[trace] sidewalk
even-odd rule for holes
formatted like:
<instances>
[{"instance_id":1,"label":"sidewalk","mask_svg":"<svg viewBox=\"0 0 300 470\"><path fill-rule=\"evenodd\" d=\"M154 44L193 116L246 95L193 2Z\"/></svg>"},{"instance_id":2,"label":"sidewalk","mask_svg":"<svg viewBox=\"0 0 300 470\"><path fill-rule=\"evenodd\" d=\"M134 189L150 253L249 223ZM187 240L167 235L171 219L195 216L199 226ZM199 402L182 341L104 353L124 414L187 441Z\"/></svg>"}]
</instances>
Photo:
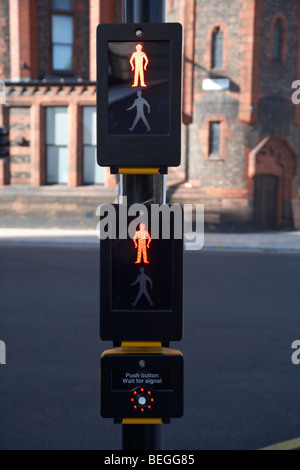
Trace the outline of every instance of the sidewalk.
<instances>
[{"instance_id":1,"label":"sidewalk","mask_svg":"<svg viewBox=\"0 0 300 470\"><path fill-rule=\"evenodd\" d=\"M194 243L185 243L186 250L198 250L202 249L206 250L244 250L267 251L300 252L300 231L293 232L248 233L236 234L204 233L204 247L202 248L202 237L198 235L198 240ZM0 228L0 244L48 244L79 245L83 245L96 246L100 244L96 234L96 230L79 230L47 229L13 229ZM187 234L187 238L191 238L194 234Z\"/></svg>"},{"instance_id":2,"label":"sidewalk","mask_svg":"<svg viewBox=\"0 0 300 470\"><path fill-rule=\"evenodd\" d=\"M211 249L244 249L266 251L270 250L300 252L300 231L293 232L280 232L233 234L205 234L205 241L204 248Z\"/></svg>"}]
</instances>

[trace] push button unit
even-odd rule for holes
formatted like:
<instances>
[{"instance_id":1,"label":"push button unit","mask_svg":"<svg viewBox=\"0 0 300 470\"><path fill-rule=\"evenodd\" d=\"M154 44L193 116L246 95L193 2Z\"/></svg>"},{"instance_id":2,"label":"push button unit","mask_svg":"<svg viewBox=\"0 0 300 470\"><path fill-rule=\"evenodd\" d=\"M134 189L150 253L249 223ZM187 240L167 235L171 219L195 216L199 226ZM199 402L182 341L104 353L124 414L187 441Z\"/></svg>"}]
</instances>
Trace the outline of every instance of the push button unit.
<instances>
[{"instance_id":1,"label":"push button unit","mask_svg":"<svg viewBox=\"0 0 300 470\"><path fill-rule=\"evenodd\" d=\"M147 410L151 410L152 406L154 402L154 397L153 399L151 390L143 388L138 388L133 391L133 395L130 400L131 400L134 409L143 413Z\"/></svg>"},{"instance_id":2,"label":"push button unit","mask_svg":"<svg viewBox=\"0 0 300 470\"><path fill-rule=\"evenodd\" d=\"M120 419L129 418L152 418L169 419L183 416L183 355L178 351L167 348L152 348L151 353L135 352L137 348L133 348L133 353L126 347L104 352L101 358L101 416L108 418Z\"/></svg>"}]
</instances>

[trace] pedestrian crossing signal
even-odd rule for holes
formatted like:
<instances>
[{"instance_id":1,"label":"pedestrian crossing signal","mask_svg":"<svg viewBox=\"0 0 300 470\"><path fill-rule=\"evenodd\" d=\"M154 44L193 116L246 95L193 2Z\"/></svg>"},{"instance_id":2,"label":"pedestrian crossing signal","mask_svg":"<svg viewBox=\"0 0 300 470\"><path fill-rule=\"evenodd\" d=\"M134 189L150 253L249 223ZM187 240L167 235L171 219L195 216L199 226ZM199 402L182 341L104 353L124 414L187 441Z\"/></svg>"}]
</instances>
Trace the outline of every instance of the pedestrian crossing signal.
<instances>
[{"instance_id":1,"label":"pedestrian crossing signal","mask_svg":"<svg viewBox=\"0 0 300 470\"><path fill-rule=\"evenodd\" d=\"M97 117L98 165L114 167L116 166L157 167L179 166L180 162L181 110L181 82L182 26L176 23L156 24L99 24L97 32ZM135 33L139 31L138 41Z\"/></svg>"},{"instance_id":2,"label":"pedestrian crossing signal","mask_svg":"<svg viewBox=\"0 0 300 470\"><path fill-rule=\"evenodd\" d=\"M100 242L100 335L103 340L122 341L175 341L181 339L183 327L183 233L181 238L175 236L175 216L171 210L169 220L164 221L162 213L152 214L150 205L144 205L148 213L148 223L136 222L134 216L128 216L126 226L121 219L124 209L118 205L114 205L117 221L111 229L108 222L108 237ZM163 237L163 223L169 224L168 237ZM183 208L177 204L181 216ZM130 226L135 227L130 237ZM109 237L110 231L115 233L113 237ZM129 206L125 206L127 215Z\"/></svg>"}]
</instances>

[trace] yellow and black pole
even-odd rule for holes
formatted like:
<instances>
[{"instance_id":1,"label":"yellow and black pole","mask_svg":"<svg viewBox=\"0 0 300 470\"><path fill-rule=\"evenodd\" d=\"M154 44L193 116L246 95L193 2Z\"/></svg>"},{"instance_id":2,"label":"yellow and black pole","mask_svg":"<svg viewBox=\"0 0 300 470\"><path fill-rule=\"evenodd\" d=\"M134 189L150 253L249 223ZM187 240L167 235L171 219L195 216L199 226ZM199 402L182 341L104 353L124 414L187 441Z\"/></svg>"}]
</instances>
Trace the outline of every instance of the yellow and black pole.
<instances>
[{"instance_id":1,"label":"yellow and black pole","mask_svg":"<svg viewBox=\"0 0 300 470\"><path fill-rule=\"evenodd\" d=\"M181 107L182 27L177 23L164 23L165 0L123 0L124 24L100 24L97 29L97 157L99 166L110 167L111 173L119 176L119 204L105 204L100 207L100 336L103 341L113 341L114 348L103 353L101 357L101 416L122 424L122 450L163 450L163 424L183 415L183 358L180 352L169 348L169 341L181 341L183 333L183 211L181 205L166 205L166 175L169 167L180 166Z\"/></svg>"},{"instance_id":2,"label":"yellow and black pole","mask_svg":"<svg viewBox=\"0 0 300 470\"><path fill-rule=\"evenodd\" d=\"M127 196L127 204L144 203L155 203L160 204L164 202L164 187L163 180L165 176L159 173L159 168L151 168L148 173L139 169L133 174L124 168L120 172L120 177L122 181L123 196ZM163 424L161 419L157 419L156 423L139 420L137 422L122 420L122 446L123 450L162 450L164 447L163 440ZM125 23L161 23L165 21L165 0L123 0L123 14ZM151 351L151 344L144 343L144 352Z\"/></svg>"}]
</instances>

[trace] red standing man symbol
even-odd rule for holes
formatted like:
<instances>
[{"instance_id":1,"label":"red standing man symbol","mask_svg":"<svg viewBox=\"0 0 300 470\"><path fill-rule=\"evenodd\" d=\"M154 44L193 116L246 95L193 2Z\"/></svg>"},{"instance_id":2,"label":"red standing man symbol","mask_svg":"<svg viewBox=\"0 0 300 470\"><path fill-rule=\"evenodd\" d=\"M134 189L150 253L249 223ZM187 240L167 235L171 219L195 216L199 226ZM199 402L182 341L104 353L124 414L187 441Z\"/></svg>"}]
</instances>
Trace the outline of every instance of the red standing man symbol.
<instances>
[{"instance_id":1,"label":"red standing man symbol","mask_svg":"<svg viewBox=\"0 0 300 470\"><path fill-rule=\"evenodd\" d=\"M142 50L143 46L141 44L137 44L136 47L136 51L132 54L129 62L130 62L131 67L134 72L134 82L132 86L133 87L137 87L139 80L142 87L146 87L144 76L144 71L146 71L149 61L147 55Z\"/></svg>"},{"instance_id":2,"label":"red standing man symbol","mask_svg":"<svg viewBox=\"0 0 300 470\"><path fill-rule=\"evenodd\" d=\"M140 264L142 261L142 257L145 264L149 264L148 258L147 255L147 248L148 250L151 242L151 237L149 233L145 228L145 224L141 223L139 226L139 230L137 230L133 238L134 244L136 249L137 248L138 249L137 258L135 264Z\"/></svg>"}]
</instances>

